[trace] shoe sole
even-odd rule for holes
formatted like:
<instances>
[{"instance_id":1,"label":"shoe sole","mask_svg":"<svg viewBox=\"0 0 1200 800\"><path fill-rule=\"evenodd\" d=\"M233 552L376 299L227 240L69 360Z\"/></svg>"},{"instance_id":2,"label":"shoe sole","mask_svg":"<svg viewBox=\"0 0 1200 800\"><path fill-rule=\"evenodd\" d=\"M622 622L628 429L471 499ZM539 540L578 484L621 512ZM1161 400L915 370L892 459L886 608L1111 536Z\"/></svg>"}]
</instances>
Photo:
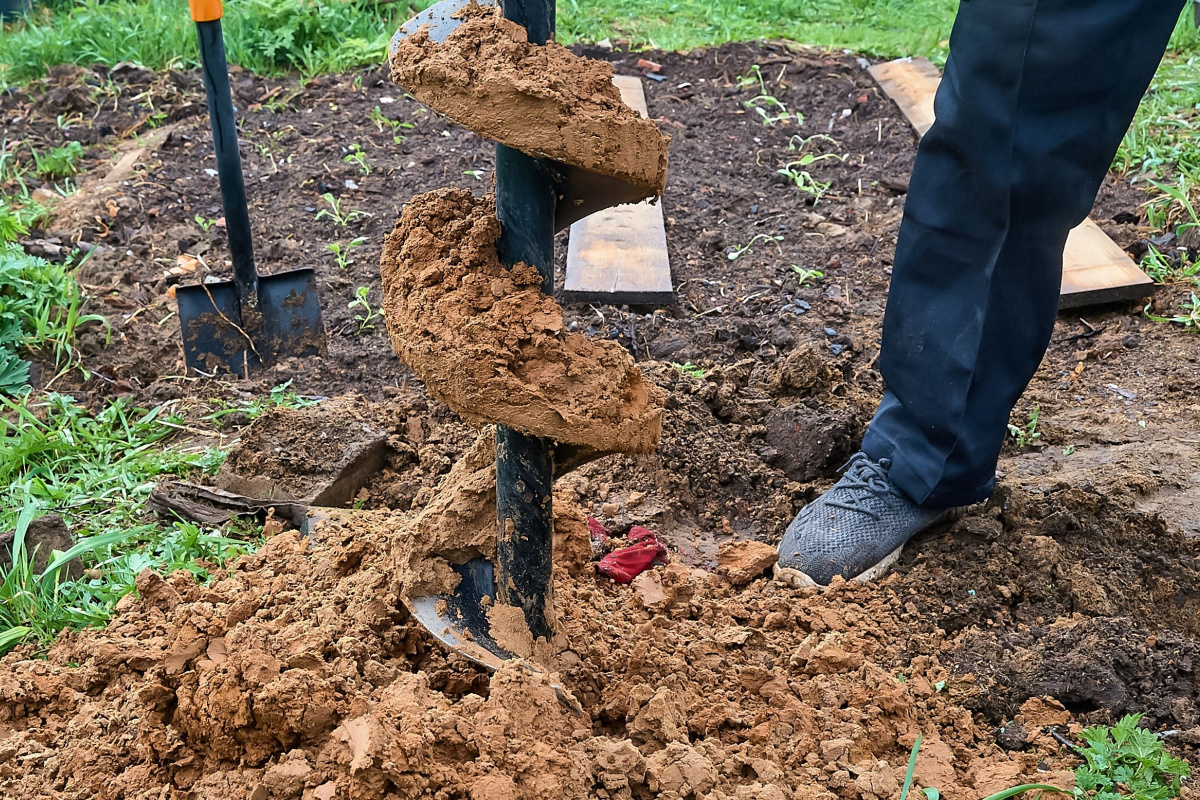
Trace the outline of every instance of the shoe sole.
<instances>
[{"instance_id":1,"label":"shoe sole","mask_svg":"<svg viewBox=\"0 0 1200 800\"><path fill-rule=\"evenodd\" d=\"M850 579L850 581L864 584L872 582L884 576L898 561L907 543L906 541L868 569ZM773 576L775 580L795 589L808 588L823 589L827 586L818 583L805 573L795 568L783 567L777 564L773 567ZM916 531L910 539L927 530L941 524L956 521L965 515L967 507L949 509L944 513Z\"/></svg>"}]
</instances>

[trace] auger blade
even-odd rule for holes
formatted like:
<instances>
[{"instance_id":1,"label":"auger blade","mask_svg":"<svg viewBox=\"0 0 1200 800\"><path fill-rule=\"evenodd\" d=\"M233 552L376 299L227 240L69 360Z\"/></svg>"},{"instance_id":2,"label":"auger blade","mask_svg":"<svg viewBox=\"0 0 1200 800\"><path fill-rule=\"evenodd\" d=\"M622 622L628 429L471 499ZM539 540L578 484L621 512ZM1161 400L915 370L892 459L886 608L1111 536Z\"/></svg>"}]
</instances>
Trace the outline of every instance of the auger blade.
<instances>
[{"instance_id":1,"label":"auger blade","mask_svg":"<svg viewBox=\"0 0 1200 800\"><path fill-rule=\"evenodd\" d=\"M423 27L427 27L430 39L435 42L442 42L463 23L453 15L472 4L482 7L491 7L497 5L496 0L442 0L424 11L419 13L399 28L392 40L390 50L393 55L400 41L414 34Z\"/></svg>"}]
</instances>

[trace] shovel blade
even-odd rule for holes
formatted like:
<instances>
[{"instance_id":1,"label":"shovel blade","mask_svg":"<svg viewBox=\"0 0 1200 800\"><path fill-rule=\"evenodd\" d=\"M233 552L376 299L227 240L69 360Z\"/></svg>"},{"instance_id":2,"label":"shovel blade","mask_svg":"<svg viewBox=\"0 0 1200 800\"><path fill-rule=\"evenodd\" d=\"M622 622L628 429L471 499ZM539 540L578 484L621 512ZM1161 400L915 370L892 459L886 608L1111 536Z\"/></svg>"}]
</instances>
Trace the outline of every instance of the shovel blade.
<instances>
[{"instance_id":1,"label":"shovel blade","mask_svg":"<svg viewBox=\"0 0 1200 800\"><path fill-rule=\"evenodd\" d=\"M181 329L185 362L189 372L194 371L210 375L226 372L242 377L261 365L261 361L244 331L236 287L232 280L203 284L177 287L176 298Z\"/></svg>"},{"instance_id":2,"label":"shovel blade","mask_svg":"<svg viewBox=\"0 0 1200 800\"><path fill-rule=\"evenodd\" d=\"M454 567L461 579L453 595L406 598L405 603L415 619L432 635L448 648L483 666L495 670L516 656L498 645L491 635L486 610L495 597L493 564L485 558L478 558Z\"/></svg>"},{"instance_id":3,"label":"shovel blade","mask_svg":"<svg viewBox=\"0 0 1200 800\"><path fill-rule=\"evenodd\" d=\"M259 310L258 319L253 321L242 310L235 282L227 281L178 287L176 295L181 327L185 360L188 370L211 375L227 372L238 377L246 377L251 371L276 362L282 358L322 355L326 348L314 270L306 268L260 277L258 283Z\"/></svg>"},{"instance_id":4,"label":"shovel blade","mask_svg":"<svg viewBox=\"0 0 1200 800\"><path fill-rule=\"evenodd\" d=\"M399 42L416 33L423 27L427 27L430 40L439 43L443 41L461 25L462 21L453 15L474 3L482 7L492 7L497 5L497 0L442 0L415 16L400 27L391 42L390 52L394 54Z\"/></svg>"},{"instance_id":5,"label":"shovel blade","mask_svg":"<svg viewBox=\"0 0 1200 800\"><path fill-rule=\"evenodd\" d=\"M270 364L282 358L319 356L325 353L325 333L322 321L314 269L306 268L258 277L260 310L262 315L261 344L256 341L257 350Z\"/></svg>"}]
</instances>

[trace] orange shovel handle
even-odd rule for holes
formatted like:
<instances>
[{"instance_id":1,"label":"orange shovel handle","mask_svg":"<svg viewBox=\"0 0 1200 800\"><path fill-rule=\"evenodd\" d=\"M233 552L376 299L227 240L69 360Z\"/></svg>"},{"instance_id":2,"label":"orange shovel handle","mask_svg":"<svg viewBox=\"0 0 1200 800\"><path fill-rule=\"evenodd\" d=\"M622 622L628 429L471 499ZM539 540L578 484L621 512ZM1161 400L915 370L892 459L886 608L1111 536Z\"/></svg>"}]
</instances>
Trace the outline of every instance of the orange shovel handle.
<instances>
[{"instance_id":1,"label":"orange shovel handle","mask_svg":"<svg viewBox=\"0 0 1200 800\"><path fill-rule=\"evenodd\" d=\"M223 15L222 0L189 0L189 4L192 20L195 22L207 22L221 19Z\"/></svg>"}]
</instances>

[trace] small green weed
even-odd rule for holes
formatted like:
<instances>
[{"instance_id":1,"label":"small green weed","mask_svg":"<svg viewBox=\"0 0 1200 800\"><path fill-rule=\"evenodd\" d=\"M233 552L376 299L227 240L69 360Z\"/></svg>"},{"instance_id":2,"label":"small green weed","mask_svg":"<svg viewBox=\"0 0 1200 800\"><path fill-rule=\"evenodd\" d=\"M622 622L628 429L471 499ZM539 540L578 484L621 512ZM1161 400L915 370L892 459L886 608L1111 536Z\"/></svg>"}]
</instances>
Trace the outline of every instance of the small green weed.
<instances>
[{"instance_id":1,"label":"small green weed","mask_svg":"<svg viewBox=\"0 0 1200 800\"><path fill-rule=\"evenodd\" d=\"M1084 761L1074 770L1075 786L1071 792L1049 784L1022 784L991 795L983 800L1005 800L1029 792L1037 792L1039 797L1046 793L1071 796L1076 800L1172 800L1180 796L1183 780L1191 776L1190 767L1186 762L1167 753L1158 734L1138 727L1142 714L1124 716L1114 727L1097 726L1084 729L1079 735L1086 745L1073 749ZM911 751L900 800L908 800L922 737L918 737ZM928 787L923 792L927 800L941 800L938 788Z\"/></svg>"},{"instance_id":2,"label":"small green weed","mask_svg":"<svg viewBox=\"0 0 1200 800\"><path fill-rule=\"evenodd\" d=\"M1024 448L1034 443L1043 436L1038 429L1040 410L1040 406L1035 406L1030 413L1026 423L1022 426L1008 424L1008 430L1010 435L1015 441L1017 448Z\"/></svg>"},{"instance_id":3,"label":"small green weed","mask_svg":"<svg viewBox=\"0 0 1200 800\"><path fill-rule=\"evenodd\" d=\"M749 242L741 246L731 248L727 253L728 260L735 260L745 253L750 252L752 247L759 241L776 243L777 248L779 243L785 238L781 235L772 235L761 233L753 236Z\"/></svg>"},{"instance_id":4,"label":"small green weed","mask_svg":"<svg viewBox=\"0 0 1200 800\"><path fill-rule=\"evenodd\" d=\"M18 161L17 154L20 142L16 141L10 144L7 136L0 136L0 184L15 182L22 184L21 177L25 170Z\"/></svg>"},{"instance_id":5,"label":"small green weed","mask_svg":"<svg viewBox=\"0 0 1200 800\"><path fill-rule=\"evenodd\" d=\"M41 219L46 215L46 208L30 199L22 201L9 197L0 196L0 243L12 242L24 235Z\"/></svg>"},{"instance_id":6,"label":"small green weed","mask_svg":"<svg viewBox=\"0 0 1200 800\"><path fill-rule=\"evenodd\" d=\"M353 261L350 256L352 250L360 246L367 241L366 237L357 237L345 244L334 242L326 245L326 249L333 253L338 267L342 270L346 270Z\"/></svg>"},{"instance_id":7,"label":"small green weed","mask_svg":"<svg viewBox=\"0 0 1200 800\"><path fill-rule=\"evenodd\" d=\"M394 144L401 144L407 137L400 131L405 130L412 130L415 126L411 123L398 120L394 120L386 116L382 111L379 106L375 106L369 117L370 121L375 124L379 131L383 133L389 130L393 135Z\"/></svg>"},{"instance_id":8,"label":"small green weed","mask_svg":"<svg viewBox=\"0 0 1200 800\"><path fill-rule=\"evenodd\" d=\"M1174 233L1178 236L1191 229L1200 229L1200 218L1189 194L1189 190L1194 185L1196 176L1184 174L1177 177L1177 183L1169 183L1157 181L1149 182L1161 193L1144 204L1147 214L1147 221L1153 227L1166 230L1169 226L1174 226Z\"/></svg>"},{"instance_id":9,"label":"small green weed","mask_svg":"<svg viewBox=\"0 0 1200 800\"><path fill-rule=\"evenodd\" d=\"M355 313L354 320L360 324L355 336L360 336L369 330L374 330L376 321L382 316L381 312L371 307L368 300L370 288L366 286L361 286L356 289L355 298L347 306L351 309L359 309L359 313Z\"/></svg>"},{"instance_id":10,"label":"small green weed","mask_svg":"<svg viewBox=\"0 0 1200 800\"><path fill-rule=\"evenodd\" d=\"M208 218L198 214L195 215L193 220L202 231L207 232L214 227L217 221L216 219Z\"/></svg>"},{"instance_id":11,"label":"small green weed","mask_svg":"<svg viewBox=\"0 0 1200 800\"><path fill-rule=\"evenodd\" d=\"M1076 797L1109 800L1128 798L1135 800L1170 800L1179 796L1183 779L1190 777L1190 767L1186 762L1171 755L1165 751L1161 737L1155 733L1139 727L1142 715L1127 715L1112 727L1100 726L1085 728L1079 736L1086 744L1078 750L1085 762L1075 770Z\"/></svg>"},{"instance_id":12,"label":"small green weed","mask_svg":"<svg viewBox=\"0 0 1200 800\"><path fill-rule=\"evenodd\" d=\"M809 281L815 283L821 281L825 277L823 272L817 270L807 269L801 267L797 265L791 265L791 268L797 276L797 288L804 288Z\"/></svg>"},{"instance_id":13,"label":"small green weed","mask_svg":"<svg viewBox=\"0 0 1200 800\"><path fill-rule=\"evenodd\" d=\"M81 171L81 162L83 155L83 145L77 141L71 141L66 144L56 148L44 154L40 154L34 151L35 171L42 178L53 180L58 180L74 176Z\"/></svg>"},{"instance_id":14,"label":"small green weed","mask_svg":"<svg viewBox=\"0 0 1200 800\"><path fill-rule=\"evenodd\" d=\"M315 218L319 220L327 218L331 220L336 227L346 227L351 223L365 216L370 216L368 212L356 210L342 210L340 199L328 192L321 196L331 208L318 210Z\"/></svg>"},{"instance_id":15,"label":"small green weed","mask_svg":"<svg viewBox=\"0 0 1200 800\"><path fill-rule=\"evenodd\" d=\"M1158 284L1187 283L1200 284L1200 259L1193 259L1186 249L1177 250L1174 259L1155 246L1150 245L1140 264L1141 269Z\"/></svg>"},{"instance_id":16,"label":"small green weed","mask_svg":"<svg viewBox=\"0 0 1200 800\"><path fill-rule=\"evenodd\" d=\"M1180 306L1184 313L1169 317L1156 315L1150 312L1150 304L1145 305L1144 315L1152 321L1163 323L1170 323L1192 331L1200 331L1200 299L1196 292L1192 292L1189 299L1184 301Z\"/></svg>"},{"instance_id":17,"label":"small green weed","mask_svg":"<svg viewBox=\"0 0 1200 800\"><path fill-rule=\"evenodd\" d=\"M801 113L789 111L786 105L769 91L760 66L756 64L751 67L750 71L738 79L738 85L742 88L757 86L759 90L759 94L744 102L743 106L755 112L763 124L772 127L780 123L794 122L797 126L803 124L804 117Z\"/></svg>"},{"instance_id":18,"label":"small green weed","mask_svg":"<svg viewBox=\"0 0 1200 800\"><path fill-rule=\"evenodd\" d=\"M673 362L671 365L687 376L696 379L703 379L707 376L708 371L690 361L682 364Z\"/></svg>"},{"instance_id":19,"label":"small green weed","mask_svg":"<svg viewBox=\"0 0 1200 800\"><path fill-rule=\"evenodd\" d=\"M232 414L243 414L252 422L268 410L274 408L285 408L296 409L316 405L321 401L314 397L299 395L290 389L293 380L290 380L272 388L266 397L258 397L238 403L228 403L224 401L214 401L222 408L202 418L217 423L223 418Z\"/></svg>"},{"instance_id":20,"label":"small green weed","mask_svg":"<svg viewBox=\"0 0 1200 800\"><path fill-rule=\"evenodd\" d=\"M818 154L804 152L806 147L814 140L821 140L831 142L836 146L835 140L825 134L817 134L806 138L794 135L789 143L789 152L799 152L799 158L789 160L776 173L786 176L790 182L794 184L799 191L812 197L814 207L831 187L831 182L816 181L807 168L813 164L828 159L844 161L846 156L832 153Z\"/></svg>"},{"instance_id":21,"label":"small green weed","mask_svg":"<svg viewBox=\"0 0 1200 800\"><path fill-rule=\"evenodd\" d=\"M350 153L343 158L344 163L351 164L357 167L359 173L365 176L371 174L371 168L366 158L365 153L360 145L356 143L352 143L349 147Z\"/></svg>"}]
</instances>

